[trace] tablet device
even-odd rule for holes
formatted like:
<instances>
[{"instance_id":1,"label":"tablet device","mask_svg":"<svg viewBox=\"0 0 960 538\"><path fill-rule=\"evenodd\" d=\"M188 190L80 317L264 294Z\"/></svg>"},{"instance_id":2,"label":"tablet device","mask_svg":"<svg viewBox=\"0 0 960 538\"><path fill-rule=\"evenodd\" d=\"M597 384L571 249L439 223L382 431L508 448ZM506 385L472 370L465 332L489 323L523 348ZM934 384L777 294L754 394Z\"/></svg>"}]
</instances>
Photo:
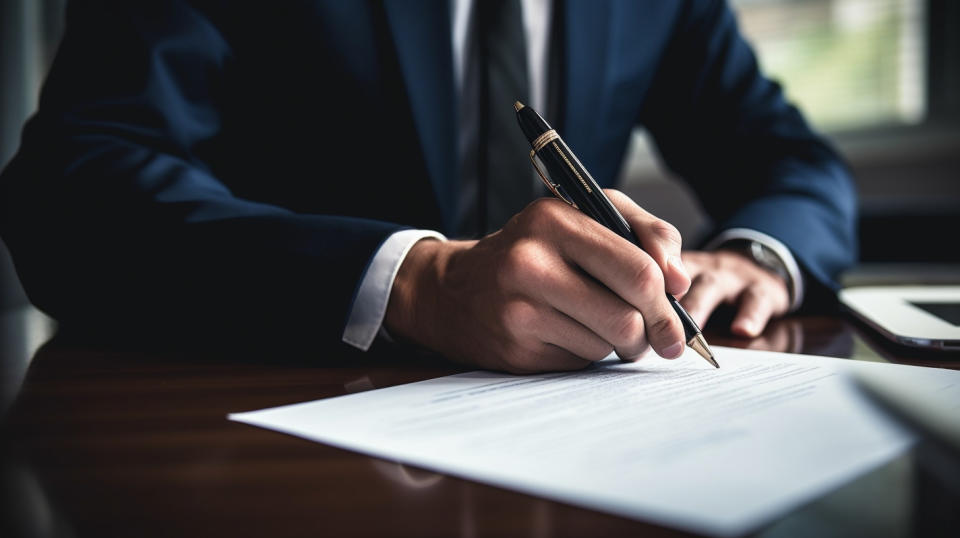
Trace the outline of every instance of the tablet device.
<instances>
[{"instance_id":1,"label":"tablet device","mask_svg":"<svg viewBox=\"0 0 960 538\"><path fill-rule=\"evenodd\" d=\"M900 344L909 346L948 351L960 351L960 286L882 286L878 287L854 287L841 290L838 297L842 305L856 316L888 338Z\"/></svg>"}]
</instances>

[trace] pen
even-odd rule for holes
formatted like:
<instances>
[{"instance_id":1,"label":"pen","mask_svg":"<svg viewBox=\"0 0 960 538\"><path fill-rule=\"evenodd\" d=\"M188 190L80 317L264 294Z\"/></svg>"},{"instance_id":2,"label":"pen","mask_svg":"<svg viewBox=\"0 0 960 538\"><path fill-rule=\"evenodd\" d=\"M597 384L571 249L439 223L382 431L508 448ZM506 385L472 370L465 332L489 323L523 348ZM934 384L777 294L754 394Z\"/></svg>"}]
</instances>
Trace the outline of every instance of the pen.
<instances>
[{"instance_id":1,"label":"pen","mask_svg":"<svg viewBox=\"0 0 960 538\"><path fill-rule=\"evenodd\" d=\"M626 220L610 201L596 182L557 133L536 111L518 101L514 103L520 127L531 144L530 158L536 170L545 184L555 196L575 207L638 247L642 248ZM667 298L683 325L687 345L715 367L720 368L699 328L675 297L667 293ZM545 164L552 181L546 176L537 164L535 157Z\"/></svg>"}]
</instances>

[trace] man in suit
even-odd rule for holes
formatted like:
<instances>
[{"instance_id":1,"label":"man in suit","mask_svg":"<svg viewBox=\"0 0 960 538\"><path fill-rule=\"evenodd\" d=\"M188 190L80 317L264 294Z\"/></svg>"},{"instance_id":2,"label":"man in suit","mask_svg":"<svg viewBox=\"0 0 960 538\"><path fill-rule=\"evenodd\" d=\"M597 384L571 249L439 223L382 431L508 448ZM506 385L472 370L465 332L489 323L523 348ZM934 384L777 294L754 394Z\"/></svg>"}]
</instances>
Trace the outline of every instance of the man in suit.
<instances>
[{"instance_id":1,"label":"man in suit","mask_svg":"<svg viewBox=\"0 0 960 538\"><path fill-rule=\"evenodd\" d=\"M855 194L840 159L761 73L725 2L704 0L591 2L538 0L236 3L213 0L75 0L68 9L65 37L44 88L38 113L26 126L20 151L0 180L3 204L0 227L32 302L66 323L96 331L176 338L276 339L321 350L366 349L375 341L404 341L480 366L516 371L579 368L613 351L634 360L651 347L662 356L675 357L683 351L683 332L662 291L674 293L701 324L721 302L736 304L732 332L756 336L771 317L786 313L834 286L834 277L855 258ZM645 246L639 250L562 202L537 198L519 129L500 115L521 95L547 116L603 187L614 185L632 128L642 125L651 133L666 163L693 186L718 226L708 249L681 253L677 231L616 191L608 192Z\"/></svg>"}]
</instances>

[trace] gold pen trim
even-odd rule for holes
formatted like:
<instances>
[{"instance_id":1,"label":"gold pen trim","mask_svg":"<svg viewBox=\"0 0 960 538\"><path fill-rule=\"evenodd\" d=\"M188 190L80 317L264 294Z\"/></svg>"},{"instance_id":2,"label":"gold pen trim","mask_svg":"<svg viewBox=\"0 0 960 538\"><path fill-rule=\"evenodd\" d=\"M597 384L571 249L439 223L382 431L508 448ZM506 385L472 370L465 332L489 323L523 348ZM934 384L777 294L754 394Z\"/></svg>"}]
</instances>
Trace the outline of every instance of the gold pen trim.
<instances>
[{"instance_id":1,"label":"gold pen trim","mask_svg":"<svg viewBox=\"0 0 960 538\"><path fill-rule=\"evenodd\" d=\"M566 155L559 147L554 141L553 145L555 149L560 155L570 169L577 178L587 192L587 193L591 193L594 191L592 189L573 165Z\"/></svg>"},{"instance_id":2,"label":"gold pen trim","mask_svg":"<svg viewBox=\"0 0 960 538\"><path fill-rule=\"evenodd\" d=\"M536 138L532 143L532 145L534 152L539 152L543 148L553 141L559 139L559 135L557 134L555 130L552 129L545 132Z\"/></svg>"}]
</instances>

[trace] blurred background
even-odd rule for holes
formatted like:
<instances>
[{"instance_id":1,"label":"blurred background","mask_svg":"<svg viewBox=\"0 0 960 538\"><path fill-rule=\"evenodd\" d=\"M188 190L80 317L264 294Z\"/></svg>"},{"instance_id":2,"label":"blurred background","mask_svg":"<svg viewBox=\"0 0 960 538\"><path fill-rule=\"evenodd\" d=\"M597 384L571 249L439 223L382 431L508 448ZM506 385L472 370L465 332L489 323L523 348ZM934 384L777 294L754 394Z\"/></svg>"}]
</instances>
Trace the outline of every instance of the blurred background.
<instances>
[{"instance_id":1,"label":"blurred background","mask_svg":"<svg viewBox=\"0 0 960 538\"><path fill-rule=\"evenodd\" d=\"M870 274L871 268L908 267L898 275L940 274L956 280L960 252L954 235L960 228L960 36L960 3L955 0L731 0L746 35L755 47L766 73L783 84L787 93L819 130L834 142L853 168L860 195L861 268L854 274ZM0 0L0 166L5 165L17 148L23 123L36 107L38 91L62 33L65 0ZM637 131L621 185L643 205L680 227L687 245L695 245L710 224L684 185L662 170L643 131ZM4 246L0 242L0 337L8 357L28 357L52 329L51 321L29 307ZM7 374L4 383L15 383L20 367Z\"/></svg>"},{"instance_id":2,"label":"blurred background","mask_svg":"<svg viewBox=\"0 0 960 538\"><path fill-rule=\"evenodd\" d=\"M860 196L861 267L854 274L881 273L900 268L919 276L960 279L960 249L950 236L960 228L960 3L955 0L731 0L745 35L754 46L765 73L782 84L787 94L818 130L830 138L852 167ZM706 219L679 218L696 213L698 205L682 185L661 169L643 132L637 132L630 161L624 171L624 187L646 207L678 226L690 246L710 227ZM911 278L900 270L887 278Z\"/></svg>"},{"instance_id":3,"label":"blurred background","mask_svg":"<svg viewBox=\"0 0 960 538\"><path fill-rule=\"evenodd\" d=\"M65 0L0 0L0 171L4 168L19 146L20 132L24 122L36 108L40 86L54 55L63 29ZM15 395L35 350L52 335L55 327L52 321L30 305L20 285L5 245L0 239L0 416L5 411Z\"/></svg>"}]
</instances>

